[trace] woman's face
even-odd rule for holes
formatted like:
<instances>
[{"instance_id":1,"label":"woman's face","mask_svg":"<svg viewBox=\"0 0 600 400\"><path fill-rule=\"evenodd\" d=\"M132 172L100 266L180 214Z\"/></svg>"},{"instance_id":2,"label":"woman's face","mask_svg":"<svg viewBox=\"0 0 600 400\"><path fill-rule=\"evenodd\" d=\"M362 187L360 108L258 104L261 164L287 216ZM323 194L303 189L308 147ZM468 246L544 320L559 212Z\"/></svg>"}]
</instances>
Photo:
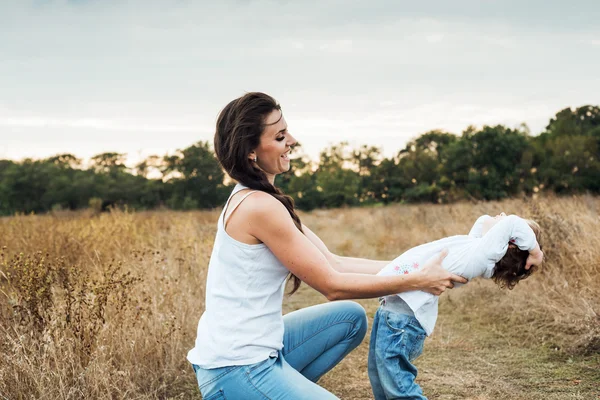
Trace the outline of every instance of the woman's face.
<instances>
[{"instance_id":1,"label":"woman's face","mask_svg":"<svg viewBox=\"0 0 600 400\"><path fill-rule=\"evenodd\" d=\"M289 152L292 146L297 143L295 139L287 129L287 124L280 110L273 110L267 117L265 121L266 126L261 136L259 146L248 156L252 161L256 156L258 167L266 173L271 183L274 183L275 176L289 170L290 166Z\"/></svg>"}]
</instances>

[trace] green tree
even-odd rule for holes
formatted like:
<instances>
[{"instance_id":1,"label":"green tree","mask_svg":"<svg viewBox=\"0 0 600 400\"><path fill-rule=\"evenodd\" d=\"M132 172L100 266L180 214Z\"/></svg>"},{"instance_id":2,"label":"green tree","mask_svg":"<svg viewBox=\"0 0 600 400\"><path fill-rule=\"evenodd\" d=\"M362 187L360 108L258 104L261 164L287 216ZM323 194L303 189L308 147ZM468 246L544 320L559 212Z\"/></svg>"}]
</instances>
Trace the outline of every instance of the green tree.
<instances>
[{"instance_id":1,"label":"green tree","mask_svg":"<svg viewBox=\"0 0 600 400\"><path fill-rule=\"evenodd\" d=\"M63 153L65 154L61 154L47 158L45 161L51 164L53 164L63 168L72 168L70 169L80 168L82 165L82 159L78 158L72 154L68 153Z\"/></svg>"},{"instance_id":2,"label":"green tree","mask_svg":"<svg viewBox=\"0 0 600 400\"><path fill-rule=\"evenodd\" d=\"M593 137L579 135L577 136L564 136L554 137L544 141L542 146L537 150L543 154L538 165L540 182L544 187L559 193L567 193L580 192L588 190L596 193L600 192L600 163L598 157L598 141Z\"/></svg>"},{"instance_id":3,"label":"green tree","mask_svg":"<svg viewBox=\"0 0 600 400\"><path fill-rule=\"evenodd\" d=\"M567 108L560 111L550 121L545 131L554 137L561 136L589 136L592 131L600 127L600 107L596 106L587 105L575 109Z\"/></svg>"},{"instance_id":4,"label":"green tree","mask_svg":"<svg viewBox=\"0 0 600 400\"><path fill-rule=\"evenodd\" d=\"M137 175L147 178L151 175L162 178L165 167L163 160L163 158L156 155L150 155L136 165L134 169Z\"/></svg>"},{"instance_id":5,"label":"green tree","mask_svg":"<svg viewBox=\"0 0 600 400\"><path fill-rule=\"evenodd\" d=\"M126 154L120 153L111 152L107 152L92 156L91 161L93 166L97 172L108 172L118 170L125 170L126 168L125 164Z\"/></svg>"},{"instance_id":6,"label":"green tree","mask_svg":"<svg viewBox=\"0 0 600 400\"><path fill-rule=\"evenodd\" d=\"M466 130L460 140L449 145L443 155L443 173L448 176L454 189L464 189L467 195L479 199L492 200L501 199L521 192L523 188L524 177L529 171L523 157L531 147L526 134L522 131L499 125L495 126L485 126L477 132L472 129Z\"/></svg>"},{"instance_id":7,"label":"green tree","mask_svg":"<svg viewBox=\"0 0 600 400\"><path fill-rule=\"evenodd\" d=\"M352 165L352 170L356 171L360 177L359 202L363 204L371 204L378 201L377 196L378 185L373 175L373 172L382 159L381 149L379 147L363 145L357 149L353 150L351 159Z\"/></svg>"},{"instance_id":8,"label":"green tree","mask_svg":"<svg viewBox=\"0 0 600 400\"><path fill-rule=\"evenodd\" d=\"M320 194L322 201L320 207L330 208L345 205L358 205L361 193L361 178L358 172L350 169L353 166L352 159L353 154L347 142L343 142L337 145L333 145L327 148L320 153L320 160L315 176L316 189Z\"/></svg>"},{"instance_id":9,"label":"green tree","mask_svg":"<svg viewBox=\"0 0 600 400\"><path fill-rule=\"evenodd\" d=\"M165 166L163 172L164 176L168 176L169 196L168 203L171 207L179 209L199 208L206 208L215 207L222 204L227 196L227 188L223 185L224 173L211 148L209 142L200 142L179 151L175 154L164 158Z\"/></svg>"}]
</instances>

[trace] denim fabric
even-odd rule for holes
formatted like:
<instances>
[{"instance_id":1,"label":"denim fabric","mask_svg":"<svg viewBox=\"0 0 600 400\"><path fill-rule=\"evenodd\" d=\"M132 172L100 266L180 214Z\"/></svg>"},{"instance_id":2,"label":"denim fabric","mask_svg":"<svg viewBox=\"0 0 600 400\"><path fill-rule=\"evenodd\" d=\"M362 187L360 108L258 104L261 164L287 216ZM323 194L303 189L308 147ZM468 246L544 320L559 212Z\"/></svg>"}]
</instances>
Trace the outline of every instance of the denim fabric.
<instances>
[{"instance_id":1,"label":"denim fabric","mask_svg":"<svg viewBox=\"0 0 600 400\"><path fill-rule=\"evenodd\" d=\"M424 330L416 319L412 316L392 312L380 307L375 314L371 335L368 363L368 372L375 400L404 399L417 400L426 399L421 388L415 381L417 374L417 368L411 363L421 355L426 334Z\"/></svg>"},{"instance_id":2,"label":"denim fabric","mask_svg":"<svg viewBox=\"0 0 600 400\"><path fill-rule=\"evenodd\" d=\"M349 301L340 301L313 306L284 315L284 348L275 356L251 365L233 366L211 369L205 369L193 365L203 399L208 400L226 399L230 400L241 399L247 400L262 399L284 399L295 400L334 399L338 398L315 383L319 378L341 361L346 355L360 344L366 334L367 320L365 311L359 304Z\"/></svg>"}]
</instances>

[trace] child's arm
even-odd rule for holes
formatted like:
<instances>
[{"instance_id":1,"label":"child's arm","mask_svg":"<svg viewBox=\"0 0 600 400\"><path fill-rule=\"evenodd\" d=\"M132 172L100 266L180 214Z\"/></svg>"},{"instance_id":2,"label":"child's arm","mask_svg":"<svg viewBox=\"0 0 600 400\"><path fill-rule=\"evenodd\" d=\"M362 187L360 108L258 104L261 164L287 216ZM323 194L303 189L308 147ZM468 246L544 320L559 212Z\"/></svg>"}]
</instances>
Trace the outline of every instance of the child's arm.
<instances>
[{"instance_id":1,"label":"child's arm","mask_svg":"<svg viewBox=\"0 0 600 400\"><path fill-rule=\"evenodd\" d=\"M532 250L529 251L529 255L526 261L526 264L525 269L528 270L533 266L535 265L539 265L543 262L544 256L544 255L538 243L536 243L536 247Z\"/></svg>"},{"instance_id":2,"label":"child's arm","mask_svg":"<svg viewBox=\"0 0 600 400\"><path fill-rule=\"evenodd\" d=\"M523 219L515 215L509 215L494 225L489 230L482 238L476 249L474 251L477 256L485 258L484 262L492 268L488 268L484 273L484 277L490 278L493 273L493 265L505 255L508 248L509 244L513 244L523 250L534 252L539 248L535 234L527 222Z\"/></svg>"},{"instance_id":3,"label":"child's arm","mask_svg":"<svg viewBox=\"0 0 600 400\"><path fill-rule=\"evenodd\" d=\"M492 217L488 215L482 215L476 220L469 233L468 236L477 238L481 238L483 235L483 228L485 220Z\"/></svg>"}]
</instances>

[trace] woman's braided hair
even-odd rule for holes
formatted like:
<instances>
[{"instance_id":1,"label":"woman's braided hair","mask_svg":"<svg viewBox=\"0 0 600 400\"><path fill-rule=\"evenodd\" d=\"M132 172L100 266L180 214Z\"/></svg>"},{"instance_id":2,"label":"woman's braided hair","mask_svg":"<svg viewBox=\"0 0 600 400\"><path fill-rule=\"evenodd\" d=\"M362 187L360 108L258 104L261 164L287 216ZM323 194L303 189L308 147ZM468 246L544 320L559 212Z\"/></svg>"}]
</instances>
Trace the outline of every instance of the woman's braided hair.
<instances>
[{"instance_id":1,"label":"woman's braided hair","mask_svg":"<svg viewBox=\"0 0 600 400\"><path fill-rule=\"evenodd\" d=\"M269 95L258 92L251 92L230 102L220 113L217 120L214 142L215 153L220 164L231 178L252 189L269 193L285 206L298 229L302 232L302 227L300 219L294 209L294 202L292 198L270 183L265 173L254 163L248 158L249 154L257 148L260 142L260 138L266 126L265 121L267 116L274 110L281 110L281 106ZM293 287L290 294L294 293L300 286L301 279L290 273L288 280L293 280Z\"/></svg>"}]
</instances>

